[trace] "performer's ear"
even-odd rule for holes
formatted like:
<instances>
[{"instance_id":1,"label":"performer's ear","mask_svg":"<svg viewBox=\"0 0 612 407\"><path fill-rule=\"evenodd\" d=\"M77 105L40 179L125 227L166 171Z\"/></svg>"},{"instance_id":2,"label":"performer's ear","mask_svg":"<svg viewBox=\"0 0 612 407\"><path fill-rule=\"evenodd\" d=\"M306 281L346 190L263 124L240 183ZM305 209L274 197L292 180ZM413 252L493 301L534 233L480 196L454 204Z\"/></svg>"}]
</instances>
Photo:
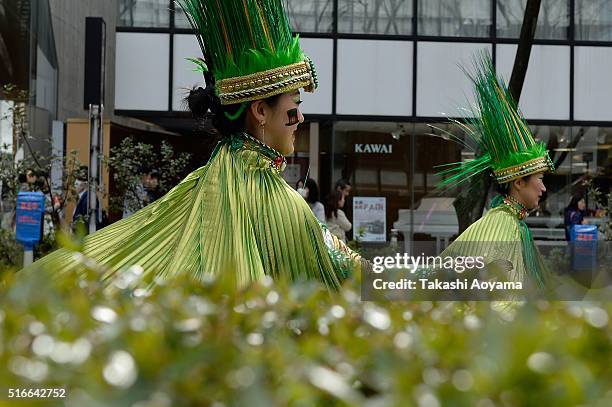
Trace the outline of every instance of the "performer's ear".
<instances>
[{"instance_id":1,"label":"performer's ear","mask_svg":"<svg viewBox=\"0 0 612 407\"><path fill-rule=\"evenodd\" d=\"M251 102L249 110L257 123L266 122L266 115L269 109L264 100L258 100Z\"/></svg>"},{"instance_id":2,"label":"performer's ear","mask_svg":"<svg viewBox=\"0 0 612 407\"><path fill-rule=\"evenodd\" d=\"M525 184L525 180L521 177L522 178L518 178L512 181L511 182L511 187L512 185L514 189L518 191L522 190Z\"/></svg>"},{"instance_id":3,"label":"performer's ear","mask_svg":"<svg viewBox=\"0 0 612 407\"><path fill-rule=\"evenodd\" d=\"M514 185L515 189L519 190L519 191L523 189L528 185L531 175L532 174L513 180L512 183Z\"/></svg>"}]
</instances>

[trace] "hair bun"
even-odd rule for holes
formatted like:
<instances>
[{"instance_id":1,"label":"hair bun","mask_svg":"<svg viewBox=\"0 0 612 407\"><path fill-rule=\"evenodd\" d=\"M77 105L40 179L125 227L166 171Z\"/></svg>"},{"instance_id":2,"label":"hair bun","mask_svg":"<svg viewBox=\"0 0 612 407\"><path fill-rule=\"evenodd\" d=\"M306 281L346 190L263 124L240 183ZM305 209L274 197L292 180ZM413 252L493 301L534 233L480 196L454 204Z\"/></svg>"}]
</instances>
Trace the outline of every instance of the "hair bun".
<instances>
[{"instance_id":1,"label":"hair bun","mask_svg":"<svg viewBox=\"0 0 612 407\"><path fill-rule=\"evenodd\" d=\"M203 118L209 110L214 114L218 112L220 107L220 100L216 94L214 85L207 85L207 88L198 87L191 90L187 98L187 103L190 110L195 118Z\"/></svg>"}]
</instances>

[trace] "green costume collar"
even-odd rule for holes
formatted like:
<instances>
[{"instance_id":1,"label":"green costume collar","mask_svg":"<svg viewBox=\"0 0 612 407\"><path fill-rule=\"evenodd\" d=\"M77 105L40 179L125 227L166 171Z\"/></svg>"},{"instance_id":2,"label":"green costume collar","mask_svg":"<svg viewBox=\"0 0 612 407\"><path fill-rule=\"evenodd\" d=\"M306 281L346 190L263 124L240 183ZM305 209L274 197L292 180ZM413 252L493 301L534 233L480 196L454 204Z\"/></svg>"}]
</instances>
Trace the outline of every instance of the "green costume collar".
<instances>
[{"instance_id":1,"label":"green costume collar","mask_svg":"<svg viewBox=\"0 0 612 407\"><path fill-rule=\"evenodd\" d=\"M246 132L234 133L230 138L230 142L233 147L237 149L243 148L255 151L260 155L264 157L269 161L270 167L282 173L286 166L286 159L281 153L257 139Z\"/></svg>"},{"instance_id":2,"label":"green costume collar","mask_svg":"<svg viewBox=\"0 0 612 407\"><path fill-rule=\"evenodd\" d=\"M510 209L515 216L520 220L524 220L528 215L527 207L526 209L520 202L519 203L516 199L509 195L506 195L503 200L503 204Z\"/></svg>"},{"instance_id":3,"label":"green costume collar","mask_svg":"<svg viewBox=\"0 0 612 407\"><path fill-rule=\"evenodd\" d=\"M490 204L491 209L502 206L508 209L519 221L523 221L528 215L528 210L520 203L516 199L509 195L496 195L492 200Z\"/></svg>"}]
</instances>

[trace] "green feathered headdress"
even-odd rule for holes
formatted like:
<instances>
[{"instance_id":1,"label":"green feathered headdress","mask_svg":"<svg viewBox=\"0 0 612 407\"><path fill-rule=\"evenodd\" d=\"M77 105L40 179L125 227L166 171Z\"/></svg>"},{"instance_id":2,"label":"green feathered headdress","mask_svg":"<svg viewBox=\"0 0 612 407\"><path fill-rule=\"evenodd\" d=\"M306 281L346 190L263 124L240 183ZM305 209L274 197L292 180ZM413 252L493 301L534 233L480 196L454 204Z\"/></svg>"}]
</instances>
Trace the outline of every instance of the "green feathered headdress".
<instances>
[{"instance_id":1,"label":"green feathered headdress","mask_svg":"<svg viewBox=\"0 0 612 407\"><path fill-rule=\"evenodd\" d=\"M438 186L443 187L456 186L479 174L491 169L498 183L505 183L524 176L543 171L555 171L544 142L536 142L516 103L502 79L497 76L491 59L488 53L484 53L475 59L476 75L466 73L474 83L477 106L471 113L472 118L467 119L465 124L456 120L451 120L463 129L468 137L468 142L460 139L449 132L442 130L448 137L460 142L464 146L479 152L475 159L463 162L447 164L448 168L437 173L446 177Z\"/></svg>"},{"instance_id":2,"label":"green feathered headdress","mask_svg":"<svg viewBox=\"0 0 612 407\"><path fill-rule=\"evenodd\" d=\"M210 72L214 78L221 103L225 105L260 99L303 88L311 93L318 85L314 64L300 49L299 38L292 33L282 0L175 0L185 13L196 34L204 56L203 60L194 60L202 72Z\"/></svg>"}]
</instances>

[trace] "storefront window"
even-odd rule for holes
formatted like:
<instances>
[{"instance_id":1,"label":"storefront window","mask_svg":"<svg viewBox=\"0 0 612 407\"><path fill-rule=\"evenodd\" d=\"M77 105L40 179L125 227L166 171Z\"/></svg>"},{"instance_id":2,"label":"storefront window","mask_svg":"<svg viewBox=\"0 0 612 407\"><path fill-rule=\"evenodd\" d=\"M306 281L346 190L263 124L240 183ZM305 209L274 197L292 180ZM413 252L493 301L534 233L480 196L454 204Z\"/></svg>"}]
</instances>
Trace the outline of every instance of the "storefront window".
<instances>
[{"instance_id":1,"label":"storefront window","mask_svg":"<svg viewBox=\"0 0 612 407\"><path fill-rule=\"evenodd\" d=\"M417 208L422 198L434 192L436 184L439 180L435 175L437 165L460 160L460 150L457 145L442 138L430 136L431 129L425 124L417 124L386 122L339 122L335 124L333 142L333 162L332 181L342 178L351 181L353 199L362 198L384 198L386 212L383 219L386 225L386 241L391 239L391 230L395 225L402 224L400 232L405 239L409 239L409 210ZM429 238L424 234L416 237Z\"/></svg>"},{"instance_id":2,"label":"storefront window","mask_svg":"<svg viewBox=\"0 0 612 407\"><path fill-rule=\"evenodd\" d=\"M117 25L125 27L169 27L169 8L170 2L167 0L118 0Z\"/></svg>"},{"instance_id":3,"label":"storefront window","mask_svg":"<svg viewBox=\"0 0 612 407\"><path fill-rule=\"evenodd\" d=\"M542 0L538 17L535 38L542 39L568 39L569 17L569 0ZM519 38L525 10L526 0L497 0L497 36L503 38Z\"/></svg>"},{"instance_id":4,"label":"storefront window","mask_svg":"<svg viewBox=\"0 0 612 407\"><path fill-rule=\"evenodd\" d=\"M409 124L382 122L337 122L333 132L331 178L328 183L332 185L337 179L344 178L352 182L352 198L384 198L385 207L386 241L391 239L391 228L400 229L400 239L435 243L451 236L458 227L454 202L460 190L467 188L468 183L459 188L436 188L443 179L435 174L440 171L440 165L474 159L474 151L449 140L447 131L462 138L461 130L455 125L444 123L435 124L433 128L424 123ZM612 128L545 126L530 126L535 138L544 142L550 150L550 156L556 166L556 171L545 175L544 182L547 190L538 207L527 219L535 240L565 240L564 212L573 195L580 194L586 198L590 223L604 225L608 219L604 216L612 182ZM352 212L352 201L347 208L352 220L356 220ZM496 194L492 184L488 200Z\"/></svg>"},{"instance_id":5,"label":"storefront window","mask_svg":"<svg viewBox=\"0 0 612 407\"><path fill-rule=\"evenodd\" d=\"M384 34L391 35L408 35L412 34L412 0L366 0L362 1L344 0L339 0L338 5L338 31L342 33Z\"/></svg>"},{"instance_id":6,"label":"storefront window","mask_svg":"<svg viewBox=\"0 0 612 407\"><path fill-rule=\"evenodd\" d=\"M526 221L535 240L565 240L564 212L574 194L584 196L587 202L587 210L590 223L604 225L607 221L604 215L611 183L612 167L612 157L609 152L609 148L612 143L612 129L595 127L579 127L575 128L542 125L540 126L530 126L534 137L547 145L551 159L555 165L557 171L545 174L544 181L547 190L540 202L539 207L532 211ZM419 195L428 198L443 196L453 197L457 195L457 190L442 194L429 188L428 169L429 164L439 161L443 162L453 155L449 153L441 153L445 147L431 145L432 141L423 136L424 146L420 146L421 139L417 137L415 183L415 203ZM473 158L466 148L460 151L460 160ZM497 193L492 189L489 194L489 199ZM427 151L427 154L419 154L419 151ZM434 157L441 154L440 159ZM426 160L425 164L419 161Z\"/></svg>"},{"instance_id":7,"label":"storefront window","mask_svg":"<svg viewBox=\"0 0 612 407\"><path fill-rule=\"evenodd\" d=\"M556 167L556 171L545 176L545 181L547 192L539 207L526 221L532 226L532 233L536 240L561 240L565 239L564 228L564 212L573 196L578 195L584 197L587 203L588 223L603 225L606 221L603 210L607 203L607 195L610 191L612 163L612 158L608 151L612 141L612 129L595 127L573 127L533 126L534 134L544 134L550 150L550 156Z\"/></svg>"},{"instance_id":8,"label":"storefront window","mask_svg":"<svg viewBox=\"0 0 612 407\"><path fill-rule=\"evenodd\" d=\"M575 34L576 40L605 41L612 41L612 3L608 0L592 0L588 1L575 1L575 26L576 24Z\"/></svg>"},{"instance_id":9,"label":"storefront window","mask_svg":"<svg viewBox=\"0 0 612 407\"><path fill-rule=\"evenodd\" d=\"M418 7L418 31L420 35L437 36L466 37L489 37L491 24L491 0L419 0Z\"/></svg>"}]
</instances>

